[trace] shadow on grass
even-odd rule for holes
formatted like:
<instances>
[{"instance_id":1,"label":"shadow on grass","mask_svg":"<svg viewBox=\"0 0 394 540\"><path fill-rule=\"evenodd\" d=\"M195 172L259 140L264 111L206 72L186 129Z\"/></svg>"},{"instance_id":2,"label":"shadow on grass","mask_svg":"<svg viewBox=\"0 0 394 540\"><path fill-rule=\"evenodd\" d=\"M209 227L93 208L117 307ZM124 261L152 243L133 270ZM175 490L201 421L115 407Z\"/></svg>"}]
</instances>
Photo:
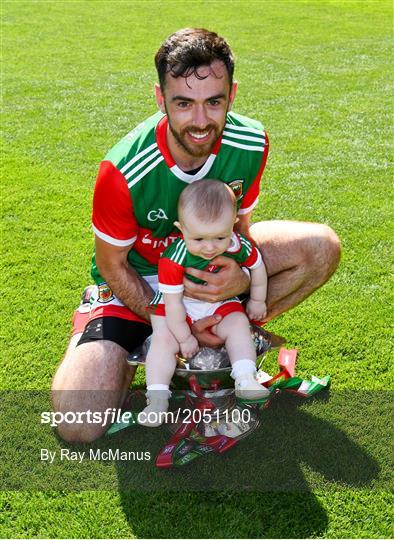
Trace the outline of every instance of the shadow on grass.
<instances>
[{"instance_id":1,"label":"shadow on grass","mask_svg":"<svg viewBox=\"0 0 394 540\"><path fill-rule=\"evenodd\" d=\"M134 534L138 537L153 538L183 537L242 538L257 537L286 538L302 538L320 536L326 531L328 520L325 511L311 490L347 487L354 488L368 486L379 475L378 463L336 425L349 415L356 404L343 396L326 406L315 401L299 409L297 399L280 400L264 413L262 426L227 454L221 457L210 454L199 461L177 469L157 470L146 478L146 490L133 489L133 479L127 464L118 466L119 487L123 508ZM323 408L325 419L315 417ZM356 415L362 414L362 407L358 407Z\"/></svg>"},{"instance_id":2,"label":"shadow on grass","mask_svg":"<svg viewBox=\"0 0 394 540\"><path fill-rule=\"evenodd\" d=\"M328 526L327 514L312 493L276 493L256 492L236 493L226 492L222 494L210 492L206 493L170 494L161 493L146 495L129 493L121 493L123 507L135 537L146 538L304 538L320 536Z\"/></svg>"},{"instance_id":3,"label":"shadow on grass","mask_svg":"<svg viewBox=\"0 0 394 540\"><path fill-rule=\"evenodd\" d=\"M262 416L261 427L223 456L210 454L185 466L168 470L158 470L154 464L155 457L170 437L166 427L149 429L136 426L90 444L75 445L62 442L51 427L40 423L41 412L50 410L49 396L42 392L2 392L0 403L1 444L0 474L2 490L56 490L74 492L92 490L112 490L119 494L123 510L133 532L138 537L150 538L187 537L215 538L284 537L294 538L322 536L327 527L327 515L313 492L356 488L384 489L390 477L385 439L390 425L392 393L360 392L332 394L326 403L316 399L308 402L280 397ZM41 457L42 449L50 449L54 455L53 461ZM132 456L127 458L107 457L110 451ZM70 459L69 453L84 455L82 460Z\"/></svg>"}]
</instances>

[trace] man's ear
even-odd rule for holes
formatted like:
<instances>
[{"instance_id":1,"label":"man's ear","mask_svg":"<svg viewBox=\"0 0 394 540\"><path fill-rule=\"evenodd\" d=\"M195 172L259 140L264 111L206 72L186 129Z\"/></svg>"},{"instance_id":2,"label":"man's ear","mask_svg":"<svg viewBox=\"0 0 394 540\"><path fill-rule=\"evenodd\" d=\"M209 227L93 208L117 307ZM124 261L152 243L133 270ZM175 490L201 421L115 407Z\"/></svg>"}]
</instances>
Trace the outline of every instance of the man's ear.
<instances>
[{"instance_id":1,"label":"man's ear","mask_svg":"<svg viewBox=\"0 0 394 540\"><path fill-rule=\"evenodd\" d=\"M234 225L239 222L239 217L236 217L235 222L234 220Z\"/></svg>"},{"instance_id":2,"label":"man's ear","mask_svg":"<svg viewBox=\"0 0 394 540\"><path fill-rule=\"evenodd\" d=\"M174 221L174 225L182 232L182 228L180 222L178 221Z\"/></svg>"},{"instance_id":3,"label":"man's ear","mask_svg":"<svg viewBox=\"0 0 394 540\"><path fill-rule=\"evenodd\" d=\"M238 87L238 83L235 81L234 81L231 88L229 98L229 105L228 110L231 110L233 104L237 91Z\"/></svg>"},{"instance_id":4,"label":"man's ear","mask_svg":"<svg viewBox=\"0 0 394 540\"><path fill-rule=\"evenodd\" d=\"M163 114L165 114L166 113L164 100L164 96L159 84L155 82L154 91L156 100L158 107Z\"/></svg>"}]
</instances>

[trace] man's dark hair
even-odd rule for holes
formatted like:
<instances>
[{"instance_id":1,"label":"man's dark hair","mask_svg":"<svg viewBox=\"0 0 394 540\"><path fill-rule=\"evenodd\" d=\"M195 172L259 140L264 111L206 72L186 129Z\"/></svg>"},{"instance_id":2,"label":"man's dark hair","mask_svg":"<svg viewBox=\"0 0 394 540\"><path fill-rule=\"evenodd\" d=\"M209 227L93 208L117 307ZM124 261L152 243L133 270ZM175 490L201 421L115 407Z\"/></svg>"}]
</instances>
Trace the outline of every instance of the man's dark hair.
<instances>
[{"instance_id":1,"label":"man's dark hair","mask_svg":"<svg viewBox=\"0 0 394 540\"><path fill-rule=\"evenodd\" d=\"M178 31L169 36L159 49L155 57L155 63L158 74L161 89L163 90L165 85L165 77L168 72L175 78L182 76L186 78L193 74L200 79L207 78L199 76L198 69L202 66L209 66L216 60L223 62L227 70L231 88L234 70L234 59L230 48L226 41L215 33L201 28L185 28Z\"/></svg>"}]
</instances>

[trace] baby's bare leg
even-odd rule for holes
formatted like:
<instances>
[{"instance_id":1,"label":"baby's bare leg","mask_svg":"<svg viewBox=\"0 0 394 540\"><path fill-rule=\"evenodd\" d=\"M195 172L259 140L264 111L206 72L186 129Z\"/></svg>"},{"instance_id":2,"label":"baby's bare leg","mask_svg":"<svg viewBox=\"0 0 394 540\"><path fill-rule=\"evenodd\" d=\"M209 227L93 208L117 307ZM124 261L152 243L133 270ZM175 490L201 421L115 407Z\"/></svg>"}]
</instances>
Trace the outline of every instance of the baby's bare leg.
<instances>
[{"instance_id":1,"label":"baby's bare leg","mask_svg":"<svg viewBox=\"0 0 394 540\"><path fill-rule=\"evenodd\" d=\"M168 328L165 317L159 316L151 316L151 322L153 331L152 338L146 361L146 382L148 387L154 384L163 384L169 386L176 366L175 354L179 351L179 345Z\"/></svg>"},{"instance_id":2,"label":"baby's bare leg","mask_svg":"<svg viewBox=\"0 0 394 540\"><path fill-rule=\"evenodd\" d=\"M254 344L251 335L248 318L244 313L238 312L234 312L225 316L221 322L217 326L216 334L225 341L225 346L229 356L232 365L240 360L248 359L255 363L256 359L256 353Z\"/></svg>"},{"instance_id":3,"label":"baby's bare leg","mask_svg":"<svg viewBox=\"0 0 394 540\"><path fill-rule=\"evenodd\" d=\"M168 409L170 396L169 387L176 365L175 355L179 350L179 344L168 328L165 317L155 316L151 316L151 322L153 331L152 338L146 361L147 406L139 414L137 419L138 423L147 427L157 427L162 424L165 419L165 414Z\"/></svg>"},{"instance_id":4,"label":"baby's bare leg","mask_svg":"<svg viewBox=\"0 0 394 540\"><path fill-rule=\"evenodd\" d=\"M232 377L235 381L235 392L238 397L244 399L259 399L264 398L270 393L267 389L258 383L255 378L256 372L256 355L255 346L251 336L249 321L245 313L238 312L233 312L226 316L217 326L217 335L223 339L233 368L231 374Z\"/></svg>"}]
</instances>

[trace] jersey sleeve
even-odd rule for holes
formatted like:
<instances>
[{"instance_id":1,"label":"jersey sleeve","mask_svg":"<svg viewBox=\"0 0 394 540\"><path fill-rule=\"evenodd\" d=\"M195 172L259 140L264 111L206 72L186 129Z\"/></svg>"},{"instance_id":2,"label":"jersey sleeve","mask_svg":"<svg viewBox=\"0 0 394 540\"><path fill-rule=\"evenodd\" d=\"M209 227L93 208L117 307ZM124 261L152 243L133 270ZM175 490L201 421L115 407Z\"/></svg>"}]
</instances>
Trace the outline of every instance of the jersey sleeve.
<instances>
[{"instance_id":1,"label":"jersey sleeve","mask_svg":"<svg viewBox=\"0 0 394 540\"><path fill-rule=\"evenodd\" d=\"M242 246L242 250L240 252L240 258L238 261L241 265L251 270L253 270L257 268L263 264L262 256L259 250L254 243L254 242L247 238L241 234L237 234Z\"/></svg>"},{"instance_id":2,"label":"jersey sleeve","mask_svg":"<svg viewBox=\"0 0 394 540\"><path fill-rule=\"evenodd\" d=\"M248 258L244 261L243 265L251 270L253 270L257 268L262 265L263 262L261 253L260 252L256 246L253 246L252 251Z\"/></svg>"},{"instance_id":3,"label":"jersey sleeve","mask_svg":"<svg viewBox=\"0 0 394 540\"><path fill-rule=\"evenodd\" d=\"M93 230L98 237L108 243L118 247L131 246L137 238L138 228L137 222L134 214L132 202L126 180L119 170L109 161L103 161L100 165L99 171L95 186L93 198L92 226Z\"/></svg>"},{"instance_id":4,"label":"jersey sleeve","mask_svg":"<svg viewBox=\"0 0 394 540\"><path fill-rule=\"evenodd\" d=\"M257 204L259 196L261 179L266 163L268 155L269 149L269 140L266 131L264 131L265 137L265 145L262 158L261 164L257 173L252 183L246 193L242 201L238 214L241 215L246 214L252 211Z\"/></svg>"},{"instance_id":5,"label":"jersey sleeve","mask_svg":"<svg viewBox=\"0 0 394 540\"><path fill-rule=\"evenodd\" d=\"M178 293L183 292L184 288L183 282L184 272L185 270L183 266L166 257L160 257L158 267L158 271L159 291L162 293Z\"/></svg>"}]
</instances>

